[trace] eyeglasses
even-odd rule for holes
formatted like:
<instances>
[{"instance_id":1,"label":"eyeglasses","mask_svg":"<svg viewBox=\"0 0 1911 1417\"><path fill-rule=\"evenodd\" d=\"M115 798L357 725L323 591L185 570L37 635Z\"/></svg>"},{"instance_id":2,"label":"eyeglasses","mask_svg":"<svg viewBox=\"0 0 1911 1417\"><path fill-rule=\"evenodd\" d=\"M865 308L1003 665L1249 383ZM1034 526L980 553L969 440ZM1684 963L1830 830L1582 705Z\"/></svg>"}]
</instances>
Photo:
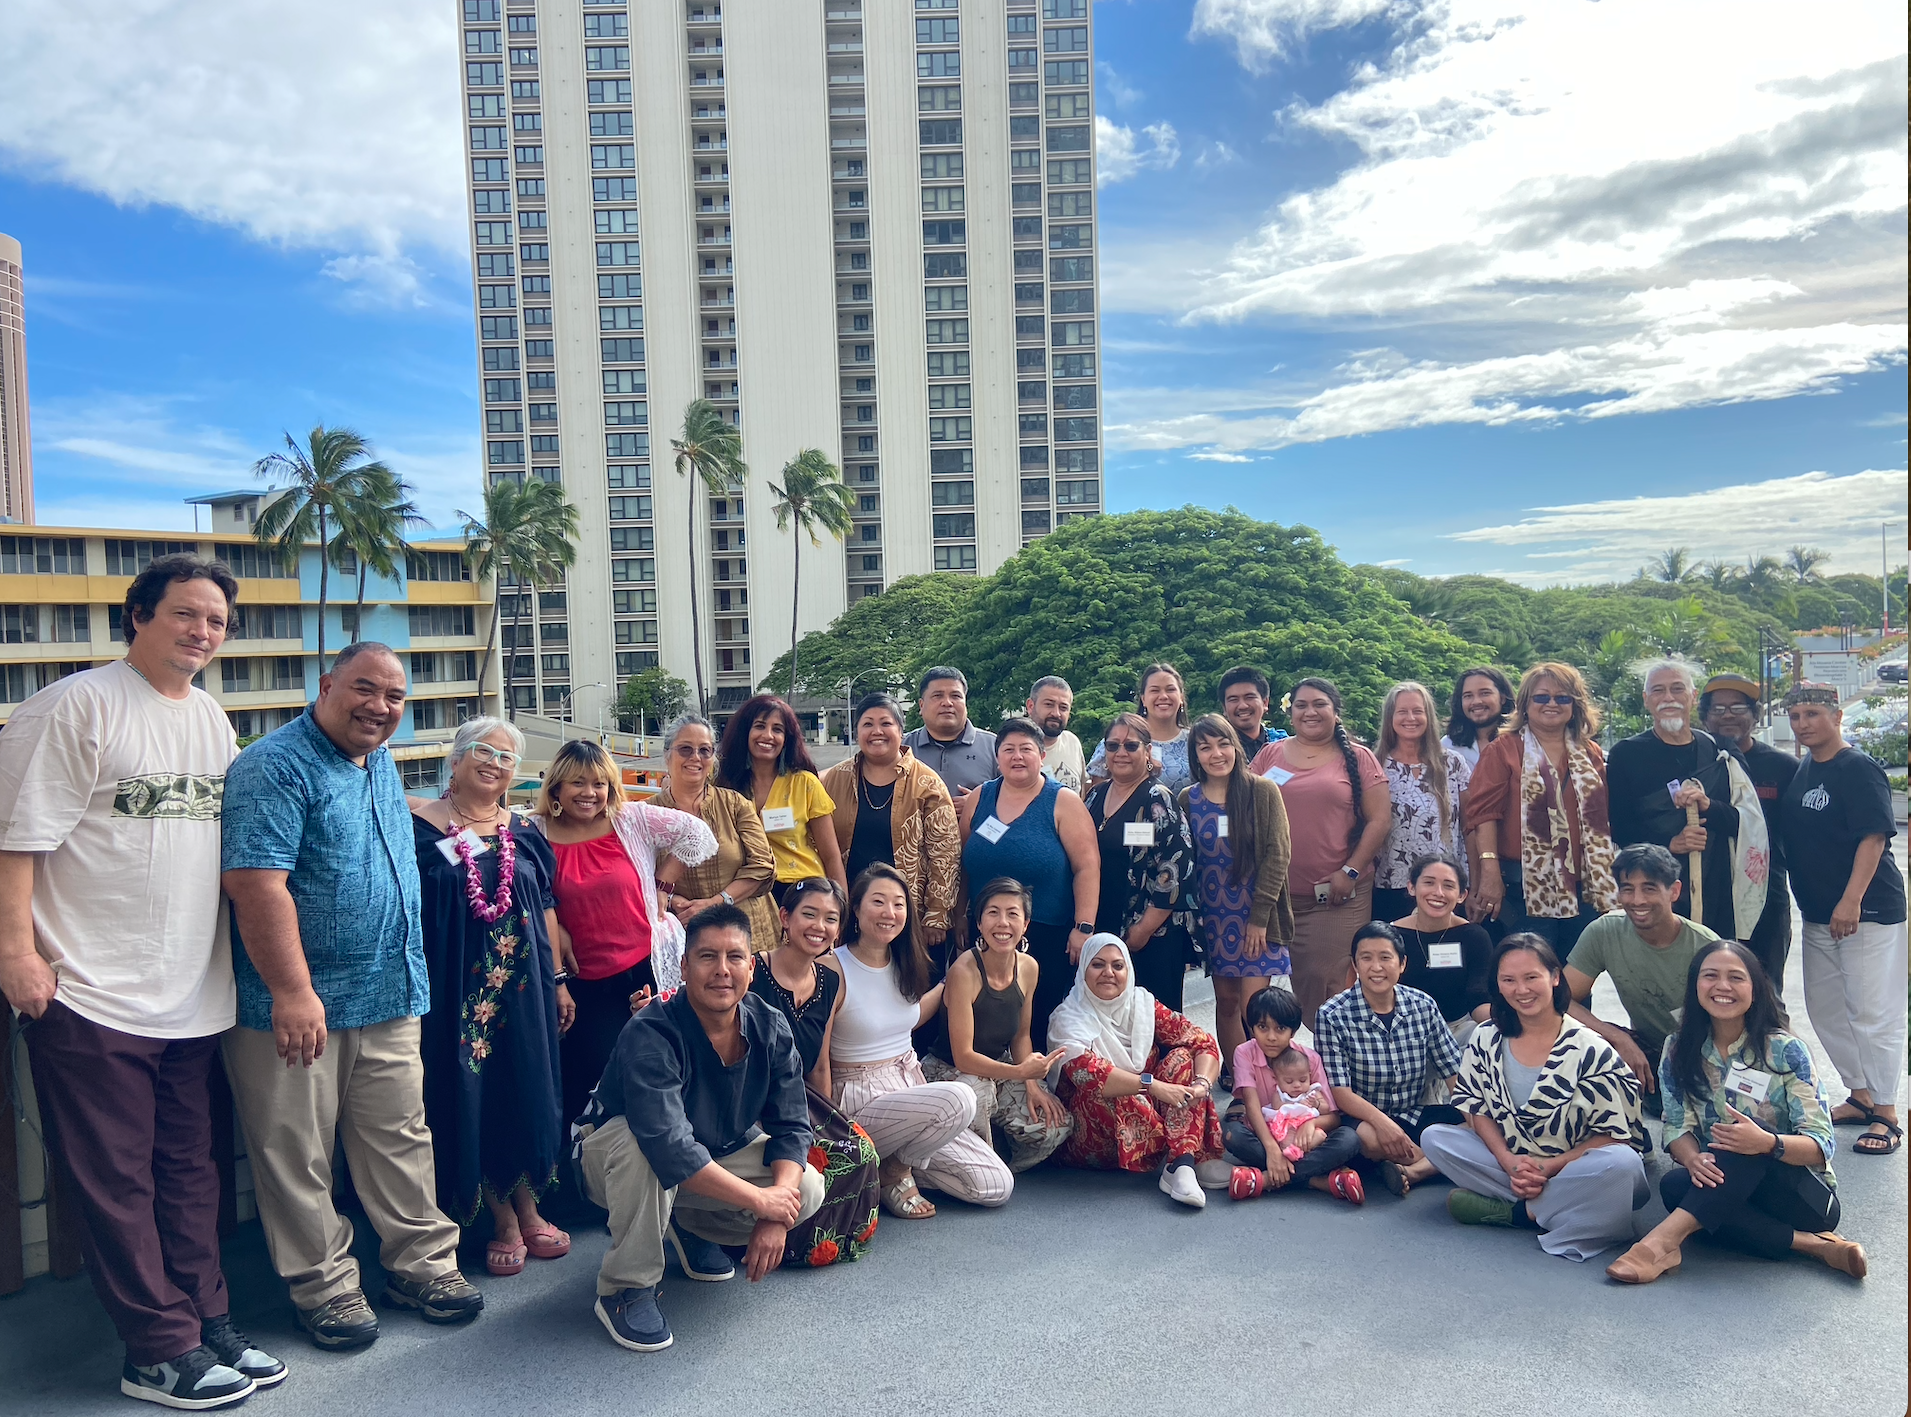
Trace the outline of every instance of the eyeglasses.
<instances>
[{"instance_id":1,"label":"eyeglasses","mask_svg":"<svg viewBox=\"0 0 1911 1417\"><path fill-rule=\"evenodd\" d=\"M1140 742L1133 740L1111 740L1105 740L1105 748L1108 753L1139 753L1143 751L1143 746Z\"/></svg>"},{"instance_id":2,"label":"eyeglasses","mask_svg":"<svg viewBox=\"0 0 1911 1417\"><path fill-rule=\"evenodd\" d=\"M716 751L713 746L705 745L701 746L679 745L673 750L677 756L687 758L709 759L715 756Z\"/></svg>"},{"instance_id":3,"label":"eyeglasses","mask_svg":"<svg viewBox=\"0 0 1911 1417\"><path fill-rule=\"evenodd\" d=\"M1737 716L1752 717L1755 708L1749 704L1714 704L1709 711L1713 716Z\"/></svg>"},{"instance_id":4,"label":"eyeglasses","mask_svg":"<svg viewBox=\"0 0 1911 1417\"><path fill-rule=\"evenodd\" d=\"M480 742L471 745L467 751L469 755L481 764L497 764L508 770L515 767L521 760L518 754Z\"/></svg>"},{"instance_id":5,"label":"eyeglasses","mask_svg":"<svg viewBox=\"0 0 1911 1417\"><path fill-rule=\"evenodd\" d=\"M1540 693L1535 693L1530 696L1530 703L1537 705L1550 705L1555 704L1560 706L1569 707L1576 702L1575 696Z\"/></svg>"}]
</instances>

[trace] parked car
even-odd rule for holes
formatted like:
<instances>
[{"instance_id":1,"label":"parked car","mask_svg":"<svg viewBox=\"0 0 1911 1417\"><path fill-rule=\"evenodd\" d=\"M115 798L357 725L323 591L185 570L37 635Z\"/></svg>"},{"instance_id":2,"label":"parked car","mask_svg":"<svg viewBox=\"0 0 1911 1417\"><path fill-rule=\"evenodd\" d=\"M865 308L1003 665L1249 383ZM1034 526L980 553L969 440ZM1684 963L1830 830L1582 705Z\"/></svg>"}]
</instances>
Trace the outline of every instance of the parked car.
<instances>
[{"instance_id":1,"label":"parked car","mask_svg":"<svg viewBox=\"0 0 1911 1417\"><path fill-rule=\"evenodd\" d=\"M1907 682L1907 663L1904 659L1880 663L1877 672L1879 682L1903 684Z\"/></svg>"}]
</instances>

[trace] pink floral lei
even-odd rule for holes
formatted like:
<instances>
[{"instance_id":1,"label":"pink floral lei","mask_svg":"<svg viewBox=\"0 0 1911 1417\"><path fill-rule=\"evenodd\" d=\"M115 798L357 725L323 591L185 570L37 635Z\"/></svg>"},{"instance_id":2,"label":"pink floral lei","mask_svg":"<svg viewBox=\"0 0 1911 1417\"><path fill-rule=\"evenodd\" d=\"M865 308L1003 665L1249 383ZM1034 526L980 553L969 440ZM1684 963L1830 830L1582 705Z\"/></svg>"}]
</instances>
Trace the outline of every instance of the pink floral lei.
<instances>
[{"instance_id":1,"label":"pink floral lei","mask_svg":"<svg viewBox=\"0 0 1911 1417\"><path fill-rule=\"evenodd\" d=\"M464 866L467 900L475 917L486 923L494 923L508 913L512 906L512 885L514 877L515 843L510 829L501 823L498 834L499 870L498 888L493 899L487 902L482 885L482 874L470 844L460 832L453 835L455 849Z\"/></svg>"}]
</instances>

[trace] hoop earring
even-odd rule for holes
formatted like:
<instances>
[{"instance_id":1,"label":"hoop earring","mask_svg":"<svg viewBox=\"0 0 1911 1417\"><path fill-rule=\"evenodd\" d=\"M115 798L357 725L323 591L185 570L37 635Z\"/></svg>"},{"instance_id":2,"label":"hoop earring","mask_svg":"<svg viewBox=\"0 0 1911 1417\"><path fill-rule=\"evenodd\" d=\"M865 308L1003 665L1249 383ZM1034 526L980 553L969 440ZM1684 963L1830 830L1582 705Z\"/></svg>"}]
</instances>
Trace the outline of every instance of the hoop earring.
<instances>
[{"instance_id":1,"label":"hoop earring","mask_svg":"<svg viewBox=\"0 0 1911 1417\"><path fill-rule=\"evenodd\" d=\"M563 811L561 801L554 800L552 806L552 816L554 820L562 817Z\"/></svg>"}]
</instances>

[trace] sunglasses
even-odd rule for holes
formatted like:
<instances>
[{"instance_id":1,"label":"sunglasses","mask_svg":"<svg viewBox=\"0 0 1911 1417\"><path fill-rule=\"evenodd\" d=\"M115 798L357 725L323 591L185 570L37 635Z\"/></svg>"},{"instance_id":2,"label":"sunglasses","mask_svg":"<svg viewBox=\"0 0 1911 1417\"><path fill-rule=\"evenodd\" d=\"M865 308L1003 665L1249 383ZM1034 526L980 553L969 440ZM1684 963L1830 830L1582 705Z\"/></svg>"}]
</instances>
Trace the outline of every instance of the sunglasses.
<instances>
[{"instance_id":1,"label":"sunglasses","mask_svg":"<svg viewBox=\"0 0 1911 1417\"><path fill-rule=\"evenodd\" d=\"M1139 753L1143 751L1143 746L1140 742L1133 740L1111 740L1105 740L1105 747L1108 753Z\"/></svg>"},{"instance_id":2,"label":"sunglasses","mask_svg":"<svg viewBox=\"0 0 1911 1417\"><path fill-rule=\"evenodd\" d=\"M480 764L497 764L508 770L515 767L521 760L518 754L483 743L475 743L467 750L469 755Z\"/></svg>"},{"instance_id":3,"label":"sunglasses","mask_svg":"<svg viewBox=\"0 0 1911 1417\"><path fill-rule=\"evenodd\" d=\"M1575 696L1540 693L1535 693L1530 696L1530 702L1537 705L1549 705L1553 704L1569 707L1576 702Z\"/></svg>"},{"instance_id":4,"label":"sunglasses","mask_svg":"<svg viewBox=\"0 0 1911 1417\"><path fill-rule=\"evenodd\" d=\"M716 750L710 745L701 746L679 745L673 750L677 756L688 758L709 759L714 757Z\"/></svg>"}]
</instances>

